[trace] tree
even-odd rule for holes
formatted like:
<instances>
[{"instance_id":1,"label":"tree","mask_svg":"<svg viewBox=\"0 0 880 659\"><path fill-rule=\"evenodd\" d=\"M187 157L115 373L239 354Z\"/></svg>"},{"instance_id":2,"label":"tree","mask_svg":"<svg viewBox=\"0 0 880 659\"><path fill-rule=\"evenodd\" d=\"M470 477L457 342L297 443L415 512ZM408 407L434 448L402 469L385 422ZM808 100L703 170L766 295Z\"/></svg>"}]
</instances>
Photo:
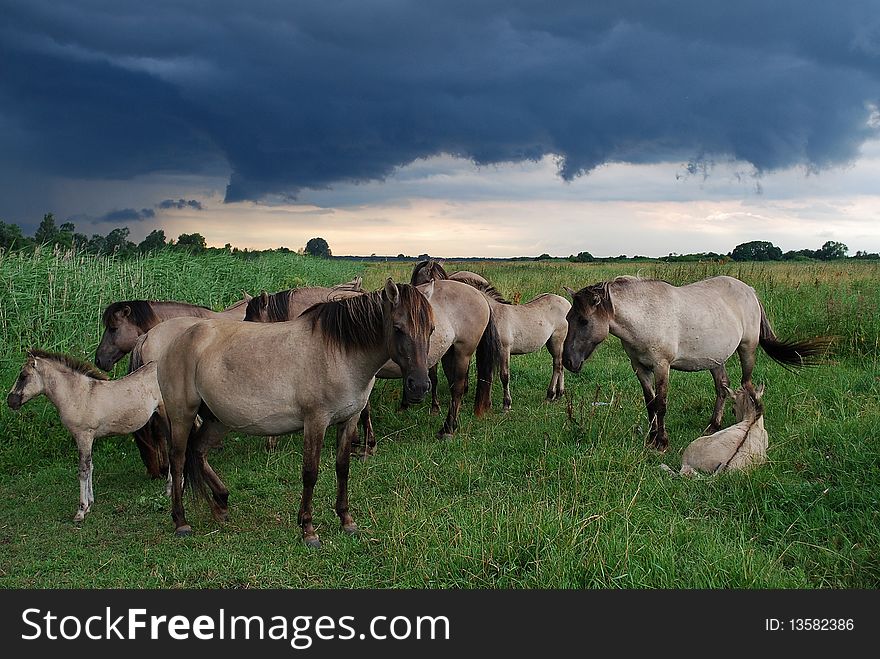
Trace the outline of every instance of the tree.
<instances>
[{"instance_id":1,"label":"tree","mask_svg":"<svg viewBox=\"0 0 880 659\"><path fill-rule=\"evenodd\" d=\"M534 258L535 261L544 260L548 260L552 258L548 253L544 253Z\"/></svg>"},{"instance_id":2,"label":"tree","mask_svg":"<svg viewBox=\"0 0 880 659\"><path fill-rule=\"evenodd\" d=\"M133 253L136 249L134 243L128 240L130 230L126 227L112 229L106 237L104 243L104 252L110 254L127 255Z\"/></svg>"},{"instance_id":3,"label":"tree","mask_svg":"<svg viewBox=\"0 0 880 659\"><path fill-rule=\"evenodd\" d=\"M318 237L316 237L309 240L306 245L304 251L306 255L315 256L325 258L331 257L332 255L329 245L325 239Z\"/></svg>"},{"instance_id":4,"label":"tree","mask_svg":"<svg viewBox=\"0 0 880 659\"><path fill-rule=\"evenodd\" d=\"M595 260L592 254L586 251L584 251L577 254L577 256L572 255L569 257L569 261L574 262L591 262Z\"/></svg>"},{"instance_id":5,"label":"tree","mask_svg":"<svg viewBox=\"0 0 880 659\"><path fill-rule=\"evenodd\" d=\"M149 234L138 245L138 250L142 253L153 252L161 249L166 246L166 238L163 229L155 229Z\"/></svg>"},{"instance_id":6,"label":"tree","mask_svg":"<svg viewBox=\"0 0 880 659\"><path fill-rule=\"evenodd\" d=\"M781 260L783 256L781 249L770 242L764 241L753 241L737 245L730 255L733 260L738 261L758 261Z\"/></svg>"},{"instance_id":7,"label":"tree","mask_svg":"<svg viewBox=\"0 0 880 659\"><path fill-rule=\"evenodd\" d=\"M178 236L177 246L188 250L192 252L201 252L206 250L206 240L200 233L194 233L190 234L182 234Z\"/></svg>"},{"instance_id":8,"label":"tree","mask_svg":"<svg viewBox=\"0 0 880 659\"><path fill-rule=\"evenodd\" d=\"M822 245L822 246L815 254L816 258L822 260L835 260L845 258L849 248L844 243L833 241L828 241Z\"/></svg>"},{"instance_id":9,"label":"tree","mask_svg":"<svg viewBox=\"0 0 880 659\"><path fill-rule=\"evenodd\" d=\"M57 241L59 231L55 224L54 213L46 213L34 235L34 240L37 244L46 245L54 245Z\"/></svg>"},{"instance_id":10,"label":"tree","mask_svg":"<svg viewBox=\"0 0 880 659\"><path fill-rule=\"evenodd\" d=\"M22 233L21 228L15 224L7 224L0 221L0 249L7 251L14 249L19 249L26 246L30 243L30 239L26 238Z\"/></svg>"}]
</instances>

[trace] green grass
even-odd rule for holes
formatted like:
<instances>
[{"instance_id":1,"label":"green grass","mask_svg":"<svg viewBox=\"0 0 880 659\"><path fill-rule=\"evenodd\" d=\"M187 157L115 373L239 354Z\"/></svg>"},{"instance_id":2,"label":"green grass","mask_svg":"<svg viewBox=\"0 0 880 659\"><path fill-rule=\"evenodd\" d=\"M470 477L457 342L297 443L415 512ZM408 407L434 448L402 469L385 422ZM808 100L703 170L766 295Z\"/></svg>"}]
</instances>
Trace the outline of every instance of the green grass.
<instances>
[{"instance_id":1,"label":"green grass","mask_svg":"<svg viewBox=\"0 0 880 659\"><path fill-rule=\"evenodd\" d=\"M380 380L371 396L380 451L373 459L352 464L351 509L364 533L352 538L341 533L334 512L333 431L329 432L315 495L315 520L324 545L318 552L303 546L296 520L300 490L301 436L283 437L276 453L267 455L259 438L231 435L211 461L230 489L230 523L218 526L203 501L186 501L194 537L175 539L162 483L148 480L129 437L99 439L94 453L96 506L80 527L71 522L78 496L75 447L47 400L35 400L18 412L0 411L0 586L11 587L589 588L876 588L880 582L880 373L877 360L880 332L880 266L868 264L634 264L461 263L459 267L484 273L506 297L526 301L540 292L580 287L618 274L641 274L681 283L725 272L755 286L780 337L833 333L839 337L833 364L792 374L759 353L755 380L764 384L770 463L750 473L695 480L670 478L657 467L662 461L677 467L681 451L705 428L715 395L708 373L672 373L668 416L671 449L663 457L645 449L646 420L640 389L616 338L603 343L578 376L566 373L567 399L550 405L542 401L551 372L547 352L512 358L513 412L500 414L500 386L494 385L495 412L478 421L471 413L474 384L462 411L461 430L451 442L434 438L442 418L429 416L426 405L398 412L399 383ZM248 261L225 255L192 257L167 253L130 262L49 255L0 257L1 383L11 387L27 347L36 346L91 358L100 336L99 313L109 301L134 297L178 299L219 308L239 298L241 291L278 290L292 285L337 283L363 273L367 288L377 288L387 275L408 281L411 264L361 264L272 254ZM738 363L730 360L731 378L738 381ZM444 415L448 393L441 374Z\"/></svg>"}]
</instances>

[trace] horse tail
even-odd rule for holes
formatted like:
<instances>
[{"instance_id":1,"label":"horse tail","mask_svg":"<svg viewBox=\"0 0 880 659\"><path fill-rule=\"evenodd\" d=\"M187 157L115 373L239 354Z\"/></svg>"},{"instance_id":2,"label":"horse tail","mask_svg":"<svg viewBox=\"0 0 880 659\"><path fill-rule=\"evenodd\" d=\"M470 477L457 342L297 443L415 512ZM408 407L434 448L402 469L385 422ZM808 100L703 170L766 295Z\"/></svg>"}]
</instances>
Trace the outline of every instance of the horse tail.
<instances>
[{"instance_id":1,"label":"horse tail","mask_svg":"<svg viewBox=\"0 0 880 659\"><path fill-rule=\"evenodd\" d=\"M497 327L491 307L488 322L476 350L477 382L477 388L475 398L474 412L477 417L481 416L491 408L491 391L495 370L501 360L501 342Z\"/></svg>"},{"instance_id":2,"label":"horse tail","mask_svg":"<svg viewBox=\"0 0 880 659\"><path fill-rule=\"evenodd\" d=\"M781 340L777 338L773 331L762 304L758 302L761 313L759 343L769 357L784 366L800 367L817 365L821 363L821 358L826 355L833 341L833 337L819 336L801 340Z\"/></svg>"}]
</instances>

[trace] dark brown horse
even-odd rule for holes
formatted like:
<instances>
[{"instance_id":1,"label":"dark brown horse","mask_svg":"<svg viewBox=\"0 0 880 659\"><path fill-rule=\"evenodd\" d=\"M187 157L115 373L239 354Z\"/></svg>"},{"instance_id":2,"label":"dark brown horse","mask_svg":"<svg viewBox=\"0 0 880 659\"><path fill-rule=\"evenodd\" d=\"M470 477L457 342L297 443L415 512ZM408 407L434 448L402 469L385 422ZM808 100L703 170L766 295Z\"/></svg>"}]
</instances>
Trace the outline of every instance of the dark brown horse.
<instances>
[{"instance_id":1,"label":"dark brown horse","mask_svg":"<svg viewBox=\"0 0 880 659\"><path fill-rule=\"evenodd\" d=\"M357 430L357 422L374 384L376 371L390 358L404 373L404 394L414 402L424 397L428 390L427 353L433 320L431 307L421 292L406 284L396 285L389 278L382 290L357 297L319 304L292 321L281 323L239 323L222 320L200 320L177 337L158 361L158 379L169 423L172 484L172 514L178 536L192 533L185 517L182 496L184 469L187 483L200 492L199 483L206 483L212 494L212 511L217 521L224 521L228 513L228 490L207 461L207 452L230 429L253 435L275 435L304 430L301 504L298 519L306 545L321 546L312 521L312 500L326 428L337 425L336 473L337 477L336 511L345 532L356 533L357 527L349 511L348 484L351 441ZM190 435L197 413L205 420L198 431Z\"/></svg>"},{"instance_id":2,"label":"dark brown horse","mask_svg":"<svg viewBox=\"0 0 880 659\"><path fill-rule=\"evenodd\" d=\"M138 339L160 323L170 318L183 317L244 319L245 305L252 297L246 294L243 298L221 312L216 312L206 307L172 301L131 300L115 302L107 306L102 315L102 321L105 329L95 355L95 365L108 372L119 360L132 351ZM156 420L151 420L147 425L133 433L141 458L151 478L166 478L168 471L168 462L166 453L161 444L161 433L157 433ZM130 365L129 372L136 370Z\"/></svg>"},{"instance_id":3,"label":"dark brown horse","mask_svg":"<svg viewBox=\"0 0 880 659\"><path fill-rule=\"evenodd\" d=\"M715 383L716 405L707 432L720 430L729 381L725 363L737 351L741 364L743 388L755 397L752 376L758 345L773 359L786 366L800 367L815 364L829 348L831 338L815 337L798 341L783 341L776 337L754 289L738 279L720 276L677 287L662 281L623 276L586 287L576 292L566 288L573 300L563 352L563 364L569 370L578 374L584 362L609 333L619 338L642 387L650 428L647 443L661 452L668 448L668 439L665 424L669 371L711 371Z\"/></svg>"}]
</instances>

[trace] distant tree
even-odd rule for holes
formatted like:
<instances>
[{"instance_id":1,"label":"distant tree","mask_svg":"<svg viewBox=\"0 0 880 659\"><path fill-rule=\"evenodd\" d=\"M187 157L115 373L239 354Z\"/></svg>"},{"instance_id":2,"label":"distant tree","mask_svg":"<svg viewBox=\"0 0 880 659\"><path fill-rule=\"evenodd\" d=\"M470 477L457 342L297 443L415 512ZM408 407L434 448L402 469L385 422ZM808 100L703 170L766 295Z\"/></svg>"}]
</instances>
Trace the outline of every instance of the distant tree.
<instances>
[{"instance_id":1,"label":"distant tree","mask_svg":"<svg viewBox=\"0 0 880 659\"><path fill-rule=\"evenodd\" d=\"M59 231L55 223L55 219L53 213L46 213L34 235L34 240L37 244L46 245L54 245L57 241Z\"/></svg>"},{"instance_id":2,"label":"distant tree","mask_svg":"<svg viewBox=\"0 0 880 659\"><path fill-rule=\"evenodd\" d=\"M586 251L584 251L577 254L576 256L572 255L569 257L569 261L574 262L591 262L595 260L592 254Z\"/></svg>"},{"instance_id":3,"label":"distant tree","mask_svg":"<svg viewBox=\"0 0 880 659\"><path fill-rule=\"evenodd\" d=\"M403 253L399 253L397 256L397 259L403 259L407 258Z\"/></svg>"},{"instance_id":4,"label":"distant tree","mask_svg":"<svg viewBox=\"0 0 880 659\"><path fill-rule=\"evenodd\" d=\"M328 243L325 239L316 236L308 241L304 249L305 254L307 255L325 258L331 257L332 253Z\"/></svg>"},{"instance_id":5,"label":"distant tree","mask_svg":"<svg viewBox=\"0 0 880 659\"><path fill-rule=\"evenodd\" d=\"M23 235L21 228L17 225L0 222L0 249L7 251L15 249L20 249L30 244L31 240Z\"/></svg>"},{"instance_id":6,"label":"distant tree","mask_svg":"<svg viewBox=\"0 0 880 659\"><path fill-rule=\"evenodd\" d=\"M130 230L126 227L112 229L105 238L103 249L105 254L116 254L122 256L133 254L137 248L133 242L128 240Z\"/></svg>"},{"instance_id":7,"label":"distant tree","mask_svg":"<svg viewBox=\"0 0 880 659\"><path fill-rule=\"evenodd\" d=\"M424 254L417 255L419 256L416 258L420 261L422 261L430 259L430 256L426 253Z\"/></svg>"},{"instance_id":8,"label":"distant tree","mask_svg":"<svg viewBox=\"0 0 880 659\"><path fill-rule=\"evenodd\" d=\"M816 252L808 249L803 249L801 250L792 250L788 251L783 254L783 260L789 261L792 260L808 260L816 258Z\"/></svg>"},{"instance_id":9,"label":"distant tree","mask_svg":"<svg viewBox=\"0 0 880 659\"><path fill-rule=\"evenodd\" d=\"M192 252L202 252L207 249L206 240L200 233L193 233L191 234L180 234L177 241L177 246L181 248L186 249Z\"/></svg>"},{"instance_id":10,"label":"distant tree","mask_svg":"<svg viewBox=\"0 0 880 659\"><path fill-rule=\"evenodd\" d=\"M760 261L781 260L783 256L782 250L769 241L752 241L737 245L730 255L733 260L738 261Z\"/></svg>"},{"instance_id":11,"label":"distant tree","mask_svg":"<svg viewBox=\"0 0 880 659\"><path fill-rule=\"evenodd\" d=\"M827 241L822 246L815 254L815 258L822 260L836 260L845 258L849 248L844 243L833 241Z\"/></svg>"},{"instance_id":12,"label":"distant tree","mask_svg":"<svg viewBox=\"0 0 880 659\"><path fill-rule=\"evenodd\" d=\"M534 258L535 261L546 260L548 260L552 258L549 254L545 253L544 253Z\"/></svg>"},{"instance_id":13,"label":"distant tree","mask_svg":"<svg viewBox=\"0 0 880 659\"><path fill-rule=\"evenodd\" d=\"M880 254L876 253L870 253L866 251L858 250L853 258L858 259L868 259L873 260L880 259Z\"/></svg>"},{"instance_id":14,"label":"distant tree","mask_svg":"<svg viewBox=\"0 0 880 659\"><path fill-rule=\"evenodd\" d=\"M107 253L105 249L106 241L105 237L98 234L93 234L86 244L87 251L94 254L102 254Z\"/></svg>"},{"instance_id":15,"label":"distant tree","mask_svg":"<svg viewBox=\"0 0 880 659\"><path fill-rule=\"evenodd\" d=\"M163 229L154 229L137 246L138 251L142 253L153 252L160 250L166 246L166 238Z\"/></svg>"}]
</instances>

